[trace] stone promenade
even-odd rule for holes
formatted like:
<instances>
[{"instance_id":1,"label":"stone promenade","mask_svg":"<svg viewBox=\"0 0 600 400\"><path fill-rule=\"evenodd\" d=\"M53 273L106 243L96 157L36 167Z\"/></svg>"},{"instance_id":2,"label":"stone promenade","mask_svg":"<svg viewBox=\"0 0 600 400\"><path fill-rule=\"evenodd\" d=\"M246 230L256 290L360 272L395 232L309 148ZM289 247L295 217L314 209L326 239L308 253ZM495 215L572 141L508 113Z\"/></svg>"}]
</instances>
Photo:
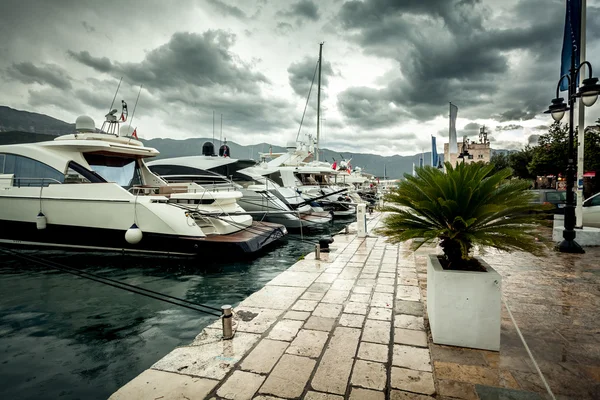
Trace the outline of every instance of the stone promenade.
<instances>
[{"instance_id":1,"label":"stone promenade","mask_svg":"<svg viewBox=\"0 0 600 400\"><path fill-rule=\"evenodd\" d=\"M502 349L499 353L434 345L427 333L427 322L424 318L424 304L426 291L425 254L435 251L432 247L413 253L406 244L392 245L385 243L385 238L370 234L368 238L359 238L352 232L336 236L331 252L316 260L314 252L301 260L235 307L234 340L221 341L221 320L205 328L190 345L177 348L112 395L110 399L178 399L262 399L352 400L499 399L546 399L545 390L503 307ZM504 294L509 292L516 316L534 342L534 352L542 351L553 325L543 317L549 308L564 316L564 303L541 298L534 311L528 311L533 296L543 296L543 289L534 289L536 276L529 267L523 277L518 274L519 260L525 256L493 253L485 257L504 277ZM574 358L561 363L553 346L547 350L553 353L541 363L551 372L550 386L558 390L557 399L592 399L598 392L599 371L598 364L598 323L578 320L592 337L572 336L584 340L581 349L573 344L573 354L587 357L588 365L578 369ZM598 293L591 293L584 303L585 307L593 306L597 317ZM581 380L565 387L559 372L569 365L567 378ZM588 285L598 282L598 267L591 263L590 270ZM381 220L381 214L374 213L367 223L370 233ZM543 338L536 334L537 321L544 321ZM568 328L569 335L579 334L584 329ZM543 284L552 284L553 275L549 275ZM543 264L539 259L524 258L528 261ZM579 390L572 398L567 390ZM552 340L560 341L553 333ZM572 304L573 309L583 304Z\"/></svg>"}]
</instances>

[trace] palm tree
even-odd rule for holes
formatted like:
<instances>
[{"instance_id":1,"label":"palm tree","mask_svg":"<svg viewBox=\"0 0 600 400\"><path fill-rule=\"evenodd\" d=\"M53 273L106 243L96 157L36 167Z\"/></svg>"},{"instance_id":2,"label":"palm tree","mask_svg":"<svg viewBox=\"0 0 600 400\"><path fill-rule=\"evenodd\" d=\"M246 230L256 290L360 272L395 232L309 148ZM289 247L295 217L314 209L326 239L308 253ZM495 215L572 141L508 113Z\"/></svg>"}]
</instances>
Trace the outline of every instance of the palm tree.
<instances>
[{"instance_id":1,"label":"palm tree","mask_svg":"<svg viewBox=\"0 0 600 400\"><path fill-rule=\"evenodd\" d=\"M532 196L527 190L530 185L528 181L514 180L505 180L512 174L509 168L493 173L493 165L483 165L479 163L459 164L455 167L446 161L446 173L430 166L416 169L416 176L405 174L405 178L394 191L387 195L385 199L391 206L384 207L383 211L390 212L379 231L394 243L420 238L425 240L413 242L415 249L426 243L438 240L443 250L447 269L471 269L471 250L474 245L487 246L507 251L522 250L540 255L543 247L536 240L534 234L540 220L540 215L531 211L543 211L547 207L531 204Z\"/></svg>"}]
</instances>

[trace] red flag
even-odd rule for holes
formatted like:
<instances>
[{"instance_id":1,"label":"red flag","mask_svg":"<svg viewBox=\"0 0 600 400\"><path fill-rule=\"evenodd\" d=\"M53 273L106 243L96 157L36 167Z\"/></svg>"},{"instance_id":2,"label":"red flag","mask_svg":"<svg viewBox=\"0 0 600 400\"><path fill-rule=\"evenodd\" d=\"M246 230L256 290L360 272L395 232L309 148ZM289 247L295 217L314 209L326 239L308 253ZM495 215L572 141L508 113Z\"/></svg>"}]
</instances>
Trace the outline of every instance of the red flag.
<instances>
[{"instance_id":1,"label":"red flag","mask_svg":"<svg viewBox=\"0 0 600 400\"><path fill-rule=\"evenodd\" d=\"M337 166L337 162L335 160L334 163L332 165L332 169L335 170L336 170Z\"/></svg>"},{"instance_id":2,"label":"red flag","mask_svg":"<svg viewBox=\"0 0 600 400\"><path fill-rule=\"evenodd\" d=\"M133 131L131 136L136 139L138 139L137 132L137 128L135 128L134 131Z\"/></svg>"},{"instance_id":3,"label":"red flag","mask_svg":"<svg viewBox=\"0 0 600 400\"><path fill-rule=\"evenodd\" d=\"M125 114L122 112L120 119L120 120L124 122L126 119Z\"/></svg>"}]
</instances>

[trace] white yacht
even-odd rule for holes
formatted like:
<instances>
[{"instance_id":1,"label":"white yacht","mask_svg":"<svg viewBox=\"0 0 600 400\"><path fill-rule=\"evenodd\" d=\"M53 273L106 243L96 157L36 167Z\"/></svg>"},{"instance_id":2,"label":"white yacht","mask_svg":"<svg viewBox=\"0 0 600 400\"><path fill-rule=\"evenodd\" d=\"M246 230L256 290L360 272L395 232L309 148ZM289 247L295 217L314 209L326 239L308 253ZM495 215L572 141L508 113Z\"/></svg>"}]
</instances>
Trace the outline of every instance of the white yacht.
<instances>
[{"instance_id":1,"label":"white yacht","mask_svg":"<svg viewBox=\"0 0 600 400\"><path fill-rule=\"evenodd\" d=\"M112 110L107 116L108 130L104 132L97 131L92 119L83 115L76 120L76 133L57 137L54 141L0 146L0 243L22 246L35 246L91 250L119 251L176 255L198 255L208 258L255 252L286 234L286 228L276 224L254 222L236 202L243 196L239 191L211 191L195 183L169 184L147 168L145 159L159 155L157 150L146 147L134 137L119 136L119 123Z\"/></svg>"},{"instance_id":2,"label":"white yacht","mask_svg":"<svg viewBox=\"0 0 600 400\"><path fill-rule=\"evenodd\" d=\"M221 191L236 190L242 192L242 197L237 201L243 209L257 220L278 223L292 229L316 227L331 222L331 215L321 209L321 212L313 210L306 200L293 191L287 191L269 178L252 172L255 161L251 160L241 160L222 156L224 144L219 151L220 156L215 156L213 144L209 141L203 145L202 155L153 160L147 164L150 170L169 182L193 182L212 189Z\"/></svg>"}]
</instances>

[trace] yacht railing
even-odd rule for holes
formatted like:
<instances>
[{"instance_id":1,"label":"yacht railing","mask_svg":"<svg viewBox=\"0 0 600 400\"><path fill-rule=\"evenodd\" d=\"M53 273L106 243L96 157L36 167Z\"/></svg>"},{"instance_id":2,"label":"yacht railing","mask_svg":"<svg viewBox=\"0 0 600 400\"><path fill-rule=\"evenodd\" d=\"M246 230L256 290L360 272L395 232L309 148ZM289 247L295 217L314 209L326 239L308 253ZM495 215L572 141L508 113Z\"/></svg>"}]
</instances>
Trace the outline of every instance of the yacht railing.
<instances>
[{"instance_id":1,"label":"yacht railing","mask_svg":"<svg viewBox=\"0 0 600 400\"><path fill-rule=\"evenodd\" d=\"M0 180L3 181L9 180L11 182L11 186L20 188L21 187L42 187L48 186L51 184L60 184L64 183L52 178L28 178L26 177L20 178L12 176L8 177L1 177L0 175ZM22 183L23 180L26 183Z\"/></svg>"}]
</instances>

